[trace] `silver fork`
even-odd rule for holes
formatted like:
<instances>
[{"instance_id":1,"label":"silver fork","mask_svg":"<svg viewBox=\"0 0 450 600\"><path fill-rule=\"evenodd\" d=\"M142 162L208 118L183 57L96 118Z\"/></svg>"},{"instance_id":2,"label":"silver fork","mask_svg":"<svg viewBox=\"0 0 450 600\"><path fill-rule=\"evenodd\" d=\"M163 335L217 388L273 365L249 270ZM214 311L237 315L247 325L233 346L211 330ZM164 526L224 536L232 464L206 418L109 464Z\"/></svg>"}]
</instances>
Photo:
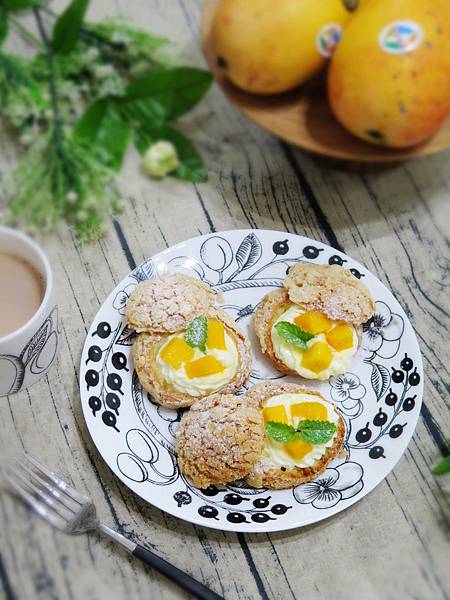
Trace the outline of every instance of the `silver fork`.
<instances>
[{"instance_id":1,"label":"silver fork","mask_svg":"<svg viewBox=\"0 0 450 600\"><path fill-rule=\"evenodd\" d=\"M19 496L39 515L56 528L68 534L78 534L85 533L91 530L97 530L124 548L130 553L147 563L196 597L202 600L223 600L223 598L212 591L186 573L169 563L146 548L133 542L117 532L99 522L96 513L96 508L90 499L62 480L32 457L24 453L22 459L17 459L6 468L5 478L15 493Z\"/></svg>"}]
</instances>

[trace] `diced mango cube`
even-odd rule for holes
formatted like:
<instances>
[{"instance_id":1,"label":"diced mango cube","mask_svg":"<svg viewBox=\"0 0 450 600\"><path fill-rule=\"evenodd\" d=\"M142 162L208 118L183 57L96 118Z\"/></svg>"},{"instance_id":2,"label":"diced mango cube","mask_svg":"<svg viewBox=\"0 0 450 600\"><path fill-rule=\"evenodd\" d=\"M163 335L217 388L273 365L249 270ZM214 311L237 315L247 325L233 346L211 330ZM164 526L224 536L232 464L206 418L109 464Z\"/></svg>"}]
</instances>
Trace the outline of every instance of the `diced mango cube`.
<instances>
[{"instance_id":1,"label":"diced mango cube","mask_svg":"<svg viewBox=\"0 0 450 600\"><path fill-rule=\"evenodd\" d=\"M288 424L288 419L286 411L284 405L275 406L264 408L263 413L264 422L273 421Z\"/></svg>"},{"instance_id":2,"label":"diced mango cube","mask_svg":"<svg viewBox=\"0 0 450 600\"><path fill-rule=\"evenodd\" d=\"M183 338L179 337L174 337L169 341L161 351L160 355L163 360L175 369L179 369L182 364L191 361L195 354L194 349L187 344Z\"/></svg>"},{"instance_id":3,"label":"diced mango cube","mask_svg":"<svg viewBox=\"0 0 450 600\"><path fill-rule=\"evenodd\" d=\"M290 442L284 444L284 448L287 453L292 459L296 460L300 460L307 454L311 451L313 446L297 438Z\"/></svg>"},{"instance_id":4,"label":"diced mango cube","mask_svg":"<svg viewBox=\"0 0 450 600\"><path fill-rule=\"evenodd\" d=\"M318 373L329 367L332 361L333 355L331 348L325 342L317 342L309 347L303 354L301 363L303 367L312 371Z\"/></svg>"},{"instance_id":5,"label":"diced mango cube","mask_svg":"<svg viewBox=\"0 0 450 600\"><path fill-rule=\"evenodd\" d=\"M190 362L185 365L185 370L187 375L190 379L198 377L203 377L215 374L220 372L224 370L224 365L218 360L214 356L208 355Z\"/></svg>"},{"instance_id":6,"label":"diced mango cube","mask_svg":"<svg viewBox=\"0 0 450 600\"><path fill-rule=\"evenodd\" d=\"M328 412L326 407L322 404L318 402L303 402L301 403L290 405L291 417L297 417L309 420L328 420Z\"/></svg>"},{"instance_id":7,"label":"diced mango cube","mask_svg":"<svg viewBox=\"0 0 450 600\"><path fill-rule=\"evenodd\" d=\"M333 323L326 315L318 311L313 310L301 314L297 316L294 320L295 323L304 330L314 335L316 335L325 331L331 327Z\"/></svg>"},{"instance_id":8,"label":"diced mango cube","mask_svg":"<svg viewBox=\"0 0 450 600\"><path fill-rule=\"evenodd\" d=\"M221 322L212 320L208 320L208 331L207 335L206 346L210 349L226 350L225 335L225 331L224 326Z\"/></svg>"},{"instance_id":9,"label":"diced mango cube","mask_svg":"<svg viewBox=\"0 0 450 600\"><path fill-rule=\"evenodd\" d=\"M353 347L353 333L350 327L344 323L342 323L337 325L332 329L326 333L326 337L328 342L334 349L339 351Z\"/></svg>"}]
</instances>

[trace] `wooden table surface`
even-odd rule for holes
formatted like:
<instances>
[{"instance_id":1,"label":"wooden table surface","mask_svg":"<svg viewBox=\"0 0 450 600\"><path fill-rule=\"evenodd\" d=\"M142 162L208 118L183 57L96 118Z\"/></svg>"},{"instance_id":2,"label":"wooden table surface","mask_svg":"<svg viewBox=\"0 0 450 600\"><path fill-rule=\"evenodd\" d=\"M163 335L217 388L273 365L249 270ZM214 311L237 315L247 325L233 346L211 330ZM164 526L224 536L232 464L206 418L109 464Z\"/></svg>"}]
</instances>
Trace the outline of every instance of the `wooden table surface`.
<instances>
[{"instance_id":1,"label":"wooden table surface","mask_svg":"<svg viewBox=\"0 0 450 600\"><path fill-rule=\"evenodd\" d=\"M112 223L107 237L95 244L79 246L65 228L41 241L50 256L56 278L62 322L61 348L58 362L40 383L17 395L0 399L0 439L3 447L22 447L65 476L95 500L102 521L151 548L229 599L279 598L369 600L409 598L437 600L450 598L450 575L448 533L448 505L430 470L445 449L444 435L450 435L446 392L448 353L450 186L450 152L372 172L360 173L333 167L277 140L246 121L215 87L202 104L181 123L202 151L211 177L207 184L195 185L169 179L156 183L141 175L139 157L130 150L122 180L127 206L125 213ZM348 510L322 523L286 533L240 535L203 529L167 515L137 498L112 474L95 449L82 418L78 389L78 366L86 330L105 297L135 264L165 247L198 234L245 227L284 230L317 239L349 254L373 272L393 291L415 327L423 354L426 377L423 410L411 443L392 473L369 495ZM177 587L96 535L69 538L38 519L8 493L0 493L0 597L22 599L97 600L187 597ZM140 25L171 37L193 64L203 64L199 41L201 0L97 0L91 3L90 18L123 14ZM12 165L13 154L4 130L1 135L2 174Z\"/></svg>"}]
</instances>

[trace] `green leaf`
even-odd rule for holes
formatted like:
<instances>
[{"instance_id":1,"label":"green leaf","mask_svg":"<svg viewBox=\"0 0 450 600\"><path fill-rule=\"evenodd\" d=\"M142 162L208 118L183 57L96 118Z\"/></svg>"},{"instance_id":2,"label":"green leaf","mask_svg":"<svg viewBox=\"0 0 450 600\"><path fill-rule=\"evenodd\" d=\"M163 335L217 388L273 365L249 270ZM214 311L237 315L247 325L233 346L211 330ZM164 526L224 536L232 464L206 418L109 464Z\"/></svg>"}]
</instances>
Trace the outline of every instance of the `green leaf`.
<instances>
[{"instance_id":1,"label":"green leaf","mask_svg":"<svg viewBox=\"0 0 450 600\"><path fill-rule=\"evenodd\" d=\"M146 130L143 126L135 132L135 146L141 154L144 154L150 145L160 140L164 140L173 143L177 151L179 160L179 164L175 170L171 175L184 180L197 183L208 181L208 173L204 166L203 159L190 140L180 132L169 126L164 126L153 130Z\"/></svg>"},{"instance_id":2,"label":"green leaf","mask_svg":"<svg viewBox=\"0 0 450 600\"><path fill-rule=\"evenodd\" d=\"M297 429L299 436L303 441L314 445L319 444L323 444L329 441L337 430L336 425L333 423L328 421L314 420L301 420L298 424Z\"/></svg>"},{"instance_id":3,"label":"green leaf","mask_svg":"<svg viewBox=\"0 0 450 600\"><path fill-rule=\"evenodd\" d=\"M447 456L435 466L432 472L435 475L442 475L448 472L450 472L450 456Z\"/></svg>"},{"instance_id":4,"label":"green leaf","mask_svg":"<svg viewBox=\"0 0 450 600\"><path fill-rule=\"evenodd\" d=\"M4 8L8 11L20 11L28 9L34 6L39 6L43 4L47 0L3 0L2 4Z\"/></svg>"},{"instance_id":5,"label":"green leaf","mask_svg":"<svg viewBox=\"0 0 450 600\"><path fill-rule=\"evenodd\" d=\"M89 0L72 0L70 4L66 9L59 17L55 23L53 30L52 41L53 50L62 54L67 54L74 48L78 40L80 30L89 4Z\"/></svg>"},{"instance_id":6,"label":"green leaf","mask_svg":"<svg viewBox=\"0 0 450 600\"><path fill-rule=\"evenodd\" d=\"M271 437L278 442L283 443L287 443L293 441L297 437L297 433L294 427L284 423L273 421L268 421L265 426L265 430L267 435Z\"/></svg>"},{"instance_id":7,"label":"green leaf","mask_svg":"<svg viewBox=\"0 0 450 600\"><path fill-rule=\"evenodd\" d=\"M212 81L212 77L210 73L202 69L187 67L175 67L173 68L162 68L153 70L144 76L130 83L127 89L125 100L129 101L144 100L150 104L149 110L155 111L159 114L163 114L166 121L171 121L192 109L208 90Z\"/></svg>"},{"instance_id":8,"label":"green leaf","mask_svg":"<svg viewBox=\"0 0 450 600\"><path fill-rule=\"evenodd\" d=\"M3 43L8 33L8 27L7 12L3 6L0 6L0 46Z\"/></svg>"},{"instance_id":9,"label":"green leaf","mask_svg":"<svg viewBox=\"0 0 450 600\"><path fill-rule=\"evenodd\" d=\"M188 326L184 338L187 344L192 347L198 347L202 352L206 353L206 343L208 326L207 323L207 318L204 316L198 316L191 321Z\"/></svg>"},{"instance_id":10,"label":"green leaf","mask_svg":"<svg viewBox=\"0 0 450 600\"><path fill-rule=\"evenodd\" d=\"M101 162L113 170L118 171L122 164L132 131L131 126L123 117L113 102L107 99L102 99L95 102L89 106L81 117L75 128L74 133L75 137L86 145L92 148Z\"/></svg>"},{"instance_id":11,"label":"green leaf","mask_svg":"<svg viewBox=\"0 0 450 600\"><path fill-rule=\"evenodd\" d=\"M300 327L293 323L286 321L281 321L275 324L275 328L277 332L280 336L283 339L289 344L296 346L304 350L308 349L307 348L307 342L312 339L314 335L301 329Z\"/></svg>"}]
</instances>

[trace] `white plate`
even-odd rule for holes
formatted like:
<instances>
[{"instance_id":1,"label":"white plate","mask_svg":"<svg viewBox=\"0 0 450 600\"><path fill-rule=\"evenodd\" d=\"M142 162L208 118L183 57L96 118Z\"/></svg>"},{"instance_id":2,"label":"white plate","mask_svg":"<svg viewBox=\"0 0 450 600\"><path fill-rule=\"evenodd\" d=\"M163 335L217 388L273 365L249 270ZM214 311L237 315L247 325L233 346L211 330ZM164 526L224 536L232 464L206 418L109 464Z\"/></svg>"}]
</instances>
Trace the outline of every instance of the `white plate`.
<instances>
[{"instance_id":1,"label":"white plate","mask_svg":"<svg viewBox=\"0 0 450 600\"><path fill-rule=\"evenodd\" d=\"M319 242L288 233L262 230L237 230L202 236L176 245L147 260L133 271L119 284L102 305L88 333L81 361L80 391L83 411L89 431L101 455L118 478L143 499L173 515L199 525L223 530L261 532L285 530L313 523L344 510L362 498L387 476L404 452L416 426L422 400L422 361L416 337L406 314L393 296L379 280L350 258ZM283 378L260 353L251 326L251 315L264 294L281 285L289 265L300 260L322 264L341 264L363 279L376 301L376 314L365 327L361 347L351 366L351 371L325 382L315 382L310 385L336 404L346 421L348 460L338 459L314 481L288 490L255 490L240 483L201 491L193 487L179 471L173 445L175 432L182 412L159 407L143 390L134 372L130 350L134 335L126 326L123 315L128 297L139 281L156 277L169 271L180 271L199 278L223 292L225 308L250 337L253 346L254 368L249 386L258 381Z\"/></svg>"}]
</instances>

